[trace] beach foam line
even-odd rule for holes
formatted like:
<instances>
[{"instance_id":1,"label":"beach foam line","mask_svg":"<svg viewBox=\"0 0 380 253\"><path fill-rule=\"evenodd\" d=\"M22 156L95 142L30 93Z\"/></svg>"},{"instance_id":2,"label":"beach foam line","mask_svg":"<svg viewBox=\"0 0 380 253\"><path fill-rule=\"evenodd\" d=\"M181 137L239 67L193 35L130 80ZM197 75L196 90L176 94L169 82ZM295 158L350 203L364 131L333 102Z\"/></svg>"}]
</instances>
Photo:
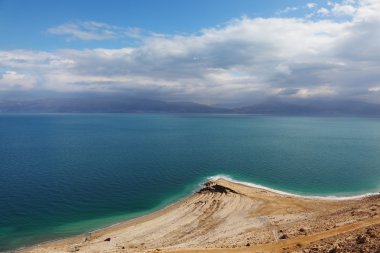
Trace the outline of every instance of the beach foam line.
<instances>
[{"instance_id":1,"label":"beach foam line","mask_svg":"<svg viewBox=\"0 0 380 253\"><path fill-rule=\"evenodd\" d=\"M223 179L230 182L247 186L261 189L269 191L275 193L288 196L307 199L331 200L350 200L361 199L367 197L373 196L380 195L380 193L378 192L374 192L356 195L350 196L340 196L330 195L326 196L312 195L305 195L292 193L280 190L275 189L261 185L250 182L236 180L231 177L227 175L217 175L206 178L209 181L215 181L219 179Z\"/></svg>"}]
</instances>

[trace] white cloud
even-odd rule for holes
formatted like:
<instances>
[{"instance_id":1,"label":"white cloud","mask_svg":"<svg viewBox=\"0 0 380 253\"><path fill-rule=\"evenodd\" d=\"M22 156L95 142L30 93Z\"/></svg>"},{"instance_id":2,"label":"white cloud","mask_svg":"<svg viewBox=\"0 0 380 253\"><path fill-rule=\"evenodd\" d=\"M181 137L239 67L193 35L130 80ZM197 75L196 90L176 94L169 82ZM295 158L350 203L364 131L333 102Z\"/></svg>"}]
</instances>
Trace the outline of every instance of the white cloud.
<instances>
[{"instance_id":1,"label":"white cloud","mask_svg":"<svg viewBox=\"0 0 380 253\"><path fill-rule=\"evenodd\" d=\"M354 20L358 22L370 22L374 20L380 21L380 14L379 16L380 10L380 1L378 0L362 0L361 3L360 8L358 8L355 15Z\"/></svg>"},{"instance_id":2,"label":"white cloud","mask_svg":"<svg viewBox=\"0 0 380 253\"><path fill-rule=\"evenodd\" d=\"M15 72L19 75L25 75L24 80L34 80L25 83L32 87L57 91L96 91L145 92L173 99L183 99L209 103L238 100L276 96L295 98L327 97L362 98L380 101L380 94L375 90L380 79L380 52L377 47L380 36L379 0L363 0L359 3L342 2L338 4L352 4L356 6L351 20L337 21L331 18L313 20L298 18L243 18L232 20L223 26L206 28L196 34L188 35L152 35L144 37L140 46L115 49L60 50L51 52L17 50L13 51L0 51L0 68ZM21 84L20 77L17 83L8 76L0 81L2 85L8 89L16 88L16 83ZM93 29L106 28L103 23L91 23ZM328 8L334 8L337 3L332 3Z\"/></svg>"},{"instance_id":3,"label":"white cloud","mask_svg":"<svg viewBox=\"0 0 380 253\"><path fill-rule=\"evenodd\" d=\"M97 41L114 39L123 37L140 38L141 34L141 30L137 28L124 28L99 22L91 21L87 21L83 22L79 21L67 23L54 27L48 29L48 33L56 35L68 36L67 37L68 40L81 40L88 41L93 40Z\"/></svg>"},{"instance_id":4,"label":"white cloud","mask_svg":"<svg viewBox=\"0 0 380 253\"><path fill-rule=\"evenodd\" d=\"M297 11L299 8L294 6L289 6L285 8L277 11L277 13L276 11L277 15L285 14L291 12Z\"/></svg>"},{"instance_id":5,"label":"white cloud","mask_svg":"<svg viewBox=\"0 0 380 253\"><path fill-rule=\"evenodd\" d=\"M356 12L358 7L356 5L356 1L354 0L343 0L342 2L338 3L329 2L329 4L332 8L331 11L334 15L341 16L353 16Z\"/></svg>"},{"instance_id":6,"label":"white cloud","mask_svg":"<svg viewBox=\"0 0 380 253\"><path fill-rule=\"evenodd\" d=\"M307 5L307 8L312 9L316 7L318 5L315 3L309 2L311 3L307 3L306 7Z\"/></svg>"},{"instance_id":7,"label":"white cloud","mask_svg":"<svg viewBox=\"0 0 380 253\"><path fill-rule=\"evenodd\" d=\"M328 1L327 2L326 6L318 8L313 14L319 14L323 16L332 15L338 17L342 16L345 17L350 17L357 16L357 12L364 7L366 1L379 1L377 0L359 0L361 1L355 0L343 0L338 2Z\"/></svg>"},{"instance_id":8,"label":"white cloud","mask_svg":"<svg viewBox=\"0 0 380 253\"><path fill-rule=\"evenodd\" d=\"M335 4L333 8L332 7L332 12L336 15L347 15L351 16L356 12L356 8L354 6L350 5L345 5Z\"/></svg>"},{"instance_id":9,"label":"white cloud","mask_svg":"<svg viewBox=\"0 0 380 253\"><path fill-rule=\"evenodd\" d=\"M305 88L300 88L294 96L296 97L305 98L313 97L318 96L330 96L335 94L335 90L331 87L327 86L317 86L319 87Z\"/></svg>"},{"instance_id":10,"label":"white cloud","mask_svg":"<svg viewBox=\"0 0 380 253\"><path fill-rule=\"evenodd\" d=\"M377 87L370 87L368 90L371 92L380 92L380 86L375 86Z\"/></svg>"},{"instance_id":11,"label":"white cloud","mask_svg":"<svg viewBox=\"0 0 380 253\"><path fill-rule=\"evenodd\" d=\"M325 16L329 14L331 12L329 10L323 7L319 9L318 9L317 13L322 15Z\"/></svg>"},{"instance_id":12,"label":"white cloud","mask_svg":"<svg viewBox=\"0 0 380 253\"><path fill-rule=\"evenodd\" d=\"M21 74L14 71L7 71L3 73L0 73L0 90L21 89L31 89L33 88L35 83L36 83L36 78L30 75L25 74Z\"/></svg>"}]
</instances>

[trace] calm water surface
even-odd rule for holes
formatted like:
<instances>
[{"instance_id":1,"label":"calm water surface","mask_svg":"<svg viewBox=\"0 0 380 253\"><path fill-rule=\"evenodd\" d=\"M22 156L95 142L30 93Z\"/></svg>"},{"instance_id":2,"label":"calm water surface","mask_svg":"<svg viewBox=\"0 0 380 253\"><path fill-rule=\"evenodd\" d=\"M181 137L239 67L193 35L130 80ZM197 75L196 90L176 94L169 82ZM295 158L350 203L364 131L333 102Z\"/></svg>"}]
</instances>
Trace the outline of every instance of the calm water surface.
<instances>
[{"instance_id":1,"label":"calm water surface","mask_svg":"<svg viewBox=\"0 0 380 253\"><path fill-rule=\"evenodd\" d=\"M281 117L234 115L161 115L131 114L43 114L39 115L0 115L0 251L80 233L101 227L157 209L190 193L208 177L223 174L238 180L248 181L281 190L304 195L330 195L347 196L380 190L380 119Z\"/></svg>"}]
</instances>

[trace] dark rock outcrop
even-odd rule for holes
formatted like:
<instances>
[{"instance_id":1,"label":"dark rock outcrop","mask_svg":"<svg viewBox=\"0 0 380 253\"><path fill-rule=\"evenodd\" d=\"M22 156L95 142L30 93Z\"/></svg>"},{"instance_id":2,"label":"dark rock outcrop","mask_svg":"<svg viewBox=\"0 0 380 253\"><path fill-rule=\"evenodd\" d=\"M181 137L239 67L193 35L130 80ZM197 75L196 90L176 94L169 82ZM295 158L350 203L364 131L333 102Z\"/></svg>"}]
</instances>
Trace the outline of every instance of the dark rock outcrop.
<instances>
[{"instance_id":1,"label":"dark rock outcrop","mask_svg":"<svg viewBox=\"0 0 380 253\"><path fill-rule=\"evenodd\" d=\"M203 188L198 191L198 193L219 193L223 194L232 193L238 194L237 192L230 188L226 187L222 185L216 184L218 183L212 182L211 181L205 183Z\"/></svg>"}]
</instances>

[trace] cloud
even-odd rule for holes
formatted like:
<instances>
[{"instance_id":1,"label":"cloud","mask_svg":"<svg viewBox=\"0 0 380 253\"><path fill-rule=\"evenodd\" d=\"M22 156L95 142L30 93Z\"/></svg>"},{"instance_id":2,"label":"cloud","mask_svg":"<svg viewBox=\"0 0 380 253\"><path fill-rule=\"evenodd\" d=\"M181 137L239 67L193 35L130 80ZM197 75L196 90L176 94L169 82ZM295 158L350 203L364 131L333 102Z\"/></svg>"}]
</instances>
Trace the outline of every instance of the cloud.
<instances>
[{"instance_id":1,"label":"cloud","mask_svg":"<svg viewBox=\"0 0 380 253\"><path fill-rule=\"evenodd\" d=\"M350 19L336 20L330 17L312 20L300 18L251 18L245 17L232 20L223 26L205 28L198 33L187 35L164 35L152 34L144 37L138 46L113 49L58 50L51 52L18 50L10 51L0 51L0 69L20 75L35 82L29 82L31 88L64 92L115 92L148 94L171 100L187 100L205 103L238 102L251 103L266 97L297 98L307 99L324 97L345 98L379 102L380 92L375 92L380 80L380 53L378 49L380 18L380 0L363 0L354 4L356 8ZM1 81L3 89L16 89L15 82L8 77ZM333 9L336 3L331 3L328 8ZM105 28L104 24L90 26ZM345 1L338 4L353 4Z\"/></svg>"},{"instance_id":2,"label":"cloud","mask_svg":"<svg viewBox=\"0 0 380 253\"><path fill-rule=\"evenodd\" d=\"M77 21L67 23L54 27L48 29L48 33L56 35L66 36L67 40L80 40L89 41L93 40L97 41L106 40L110 40L125 37L140 38L141 34L141 30L137 28L124 28L104 23L93 21Z\"/></svg>"},{"instance_id":3,"label":"cloud","mask_svg":"<svg viewBox=\"0 0 380 253\"><path fill-rule=\"evenodd\" d=\"M327 96L331 96L335 94L335 90L331 87L327 86L317 86L319 87L299 88L282 88L274 89L273 92L274 95L286 96L296 98L307 98L311 97L320 96L326 97Z\"/></svg>"},{"instance_id":4,"label":"cloud","mask_svg":"<svg viewBox=\"0 0 380 253\"><path fill-rule=\"evenodd\" d=\"M331 12L329 10L323 7L319 9L318 8L317 13L322 15L325 16L329 14Z\"/></svg>"},{"instance_id":5,"label":"cloud","mask_svg":"<svg viewBox=\"0 0 380 253\"><path fill-rule=\"evenodd\" d=\"M0 90L4 90L15 89L20 90L18 89L25 90L31 89L33 88L35 83L36 83L36 78L30 75L22 74L20 74L14 71L7 71L3 73L0 73Z\"/></svg>"},{"instance_id":6,"label":"cloud","mask_svg":"<svg viewBox=\"0 0 380 253\"><path fill-rule=\"evenodd\" d=\"M334 15L343 16L345 15L350 16L354 15L356 11L356 9L353 5L349 4L344 4L346 3L341 4L335 3L333 6L332 10L331 10Z\"/></svg>"},{"instance_id":7,"label":"cloud","mask_svg":"<svg viewBox=\"0 0 380 253\"><path fill-rule=\"evenodd\" d=\"M316 7L318 5L315 3L310 3L312 2L308 3L307 3L306 7L310 9L312 9Z\"/></svg>"},{"instance_id":8,"label":"cloud","mask_svg":"<svg viewBox=\"0 0 380 253\"><path fill-rule=\"evenodd\" d=\"M307 4L307 8L311 10L312 12L307 15L308 16L312 17L317 16L326 16L330 15L334 17L350 17L357 16L356 13L359 9L363 9L363 6L369 1L373 1L371 0L345 0L338 2L328 1L326 5L316 9L316 5L311 4Z\"/></svg>"},{"instance_id":9,"label":"cloud","mask_svg":"<svg viewBox=\"0 0 380 253\"><path fill-rule=\"evenodd\" d=\"M276 12L278 16L279 15L285 14L287 13L296 11L300 8L299 7L293 6L289 6L283 9L281 9Z\"/></svg>"},{"instance_id":10,"label":"cloud","mask_svg":"<svg viewBox=\"0 0 380 253\"><path fill-rule=\"evenodd\" d=\"M370 87L368 90L371 92L380 92L380 86L376 86L378 87Z\"/></svg>"}]
</instances>

